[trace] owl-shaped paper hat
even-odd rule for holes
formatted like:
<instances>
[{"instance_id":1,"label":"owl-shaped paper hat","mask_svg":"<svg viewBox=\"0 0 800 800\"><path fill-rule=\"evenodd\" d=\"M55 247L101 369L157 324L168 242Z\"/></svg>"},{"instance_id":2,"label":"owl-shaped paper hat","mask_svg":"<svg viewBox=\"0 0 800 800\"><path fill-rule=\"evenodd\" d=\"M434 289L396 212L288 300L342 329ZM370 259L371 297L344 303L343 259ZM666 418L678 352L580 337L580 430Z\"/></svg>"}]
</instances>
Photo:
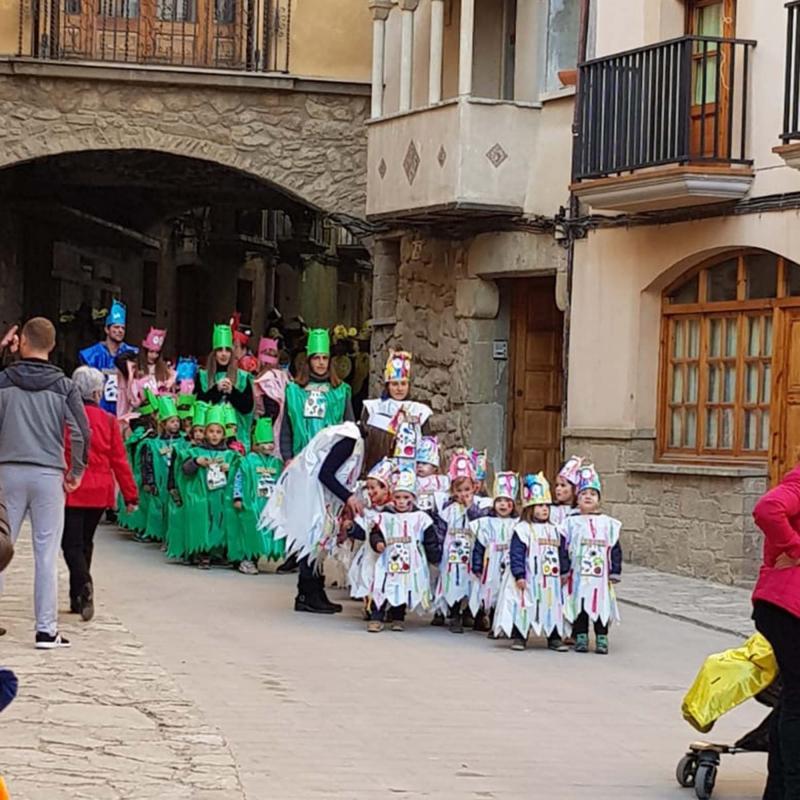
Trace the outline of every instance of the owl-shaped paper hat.
<instances>
[{"instance_id":1,"label":"owl-shaped paper hat","mask_svg":"<svg viewBox=\"0 0 800 800\"><path fill-rule=\"evenodd\" d=\"M408 352L402 351L391 351L387 360L385 368L384 378L386 382L406 380L410 380L412 355Z\"/></svg>"},{"instance_id":2,"label":"owl-shaped paper hat","mask_svg":"<svg viewBox=\"0 0 800 800\"><path fill-rule=\"evenodd\" d=\"M580 468L579 479L577 487L578 494L585 490L593 489L601 495L601 481L599 475L593 465L589 464Z\"/></svg>"},{"instance_id":3,"label":"owl-shaped paper hat","mask_svg":"<svg viewBox=\"0 0 800 800\"><path fill-rule=\"evenodd\" d=\"M548 505L552 503L550 485L543 472L536 474L528 474L524 476L522 483L522 495L523 505L527 507L534 505Z\"/></svg>"},{"instance_id":4,"label":"owl-shaped paper hat","mask_svg":"<svg viewBox=\"0 0 800 800\"><path fill-rule=\"evenodd\" d=\"M579 476L580 470L583 460L581 457L572 455L564 464L558 475L566 480L574 486L577 486L579 482Z\"/></svg>"},{"instance_id":5,"label":"owl-shaped paper hat","mask_svg":"<svg viewBox=\"0 0 800 800\"><path fill-rule=\"evenodd\" d=\"M402 465L395 474L393 490L395 493L404 492L417 496L417 481L416 472L413 465L408 465Z\"/></svg>"},{"instance_id":6,"label":"owl-shaped paper hat","mask_svg":"<svg viewBox=\"0 0 800 800\"><path fill-rule=\"evenodd\" d=\"M166 330L158 329L151 327L147 335L142 343L142 347L146 350L160 353L164 344L167 332Z\"/></svg>"},{"instance_id":7,"label":"owl-shaped paper hat","mask_svg":"<svg viewBox=\"0 0 800 800\"><path fill-rule=\"evenodd\" d=\"M383 458L372 467L369 471L367 477L378 481L388 487L392 487L394 474L397 468L396 464L391 459Z\"/></svg>"},{"instance_id":8,"label":"owl-shaped paper hat","mask_svg":"<svg viewBox=\"0 0 800 800\"><path fill-rule=\"evenodd\" d=\"M438 468L440 464L439 444L438 437L434 436L425 436L420 439L417 448L417 461L421 463L430 464Z\"/></svg>"},{"instance_id":9,"label":"owl-shaped paper hat","mask_svg":"<svg viewBox=\"0 0 800 800\"><path fill-rule=\"evenodd\" d=\"M468 478L475 481L475 472L472 460L469 452L463 449L459 449L452 456L448 470L448 474L452 483L461 478Z\"/></svg>"},{"instance_id":10,"label":"owl-shaped paper hat","mask_svg":"<svg viewBox=\"0 0 800 800\"><path fill-rule=\"evenodd\" d=\"M498 472L495 477L493 494L494 499L505 498L516 502L519 495L519 477L517 473L513 472Z\"/></svg>"}]
</instances>

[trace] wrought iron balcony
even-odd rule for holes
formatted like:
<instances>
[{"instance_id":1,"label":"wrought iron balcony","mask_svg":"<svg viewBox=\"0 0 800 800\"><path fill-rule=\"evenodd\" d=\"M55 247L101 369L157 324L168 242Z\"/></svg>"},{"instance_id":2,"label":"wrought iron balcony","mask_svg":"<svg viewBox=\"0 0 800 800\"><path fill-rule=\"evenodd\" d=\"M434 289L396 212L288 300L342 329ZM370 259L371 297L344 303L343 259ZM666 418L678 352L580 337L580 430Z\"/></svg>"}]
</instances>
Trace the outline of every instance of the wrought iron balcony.
<instances>
[{"instance_id":1,"label":"wrought iron balcony","mask_svg":"<svg viewBox=\"0 0 800 800\"><path fill-rule=\"evenodd\" d=\"M249 71L288 71L288 44L291 21L292 0L19 0L18 56L57 61L81 61Z\"/></svg>"},{"instance_id":2,"label":"wrought iron balcony","mask_svg":"<svg viewBox=\"0 0 800 800\"><path fill-rule=\"evenodd\" d=\"M787 26L785 77L785 93L783 130L781 138L785 143L800 141L800 0L793 0L785 5L788 13Z\"/></svg>"},{"instance_id":3,"label":"wrought iron balcony","mask_svg":"<svg viewBox=\"0 0 800 800\"><path fill-rule=\"evenodd\" d=\"M576 181L602 179L670 166L687 168L680 175L701 174L704 187L686 187L686 197L661 198L641 195L639 201L629 198L618 207L656 208L735 198L750 186L738 179L731 184L724 176L715 188L709 184L708 174L724 175L720 168L747 167L752 163L747 152L750 63L754 41L712 37L687 36L586 62L580 65L579 117L574 153L573 173ZM604 207L615 208L605 200Z\"/></svg>"}]
</instances>

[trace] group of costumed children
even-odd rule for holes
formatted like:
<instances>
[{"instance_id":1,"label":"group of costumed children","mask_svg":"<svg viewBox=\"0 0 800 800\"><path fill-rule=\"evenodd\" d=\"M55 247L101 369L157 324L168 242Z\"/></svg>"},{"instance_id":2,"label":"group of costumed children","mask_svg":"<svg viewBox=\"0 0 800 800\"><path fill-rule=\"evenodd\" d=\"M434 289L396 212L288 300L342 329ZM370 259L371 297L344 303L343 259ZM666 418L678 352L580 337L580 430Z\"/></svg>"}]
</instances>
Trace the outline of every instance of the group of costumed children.
<instances>
[{"instance_id":1,"label":"group of costumed children","mask_svg":"<svg viewBox=\"0 0 800 800\"><path fill-rule=\"evenodd\" d=\"M509 471L495 475L493 497L485 496L487 453L459 448L452 456L446 475L440 473L439 441L422 430L432 412L423 404L410 400L410 354L394 352L387 361L383 397L365 404L366 446L355 426L345 423L312 440L305 458L297 459L281 478L275 494L262 515L262 525L288 541L288 550L305 558L319 571L326 558L335 558L343 549L353 555L347 572L351 595L363 600L368 631L403 630L407 611L434 611L433 623L462 634L466 623L494 638L510 637L513 649L523 650L530 635L545 637L549 649L563 653L572 642L577 652L589 652L589 627L593 623L596 653L608 654L608 627L618 616L614 587L621 573L620 523L600 511L601 481L594 467L573 456L555 478L555 503L544 474L519 476ZM342 486L323 477L337 442L348 441L348 462L336 461ZM363 481L356 482L358 462L391 440L391 450L370 466ZM334 613L330 608L309 606L299 583L295 609ZM302 504L295 496L304 487Z\"/></svg>"},{"instance_id":2,"label":"group of costumed children","mask_svg":"<svg viewBox=\"0 0 800 800\"><path fill-rule=\"evenodd\" d=\"M186 391L177 396L156 394L146 386L143 391L144 399L130 423L131 434L124 442L139 490L140 505L131 513L120 502L119 522L122 527L134 531L136 540L160 542L168 557L208 569L212 561L231 564L244 574L256 574L258 558L283 559L285 546L259 527L259 519L284 465L274 453L273 419L264 416L245 432L238 430L244 415L229 402L213 404L198 401L195 394ZM208 379L192 359L180 359L175 376L182 389L190 390L198 377L201 390L206 392ZM213 347L215 351L232 349L231 326L221 325L214 328Z\"/></svg>"}]
</instances>

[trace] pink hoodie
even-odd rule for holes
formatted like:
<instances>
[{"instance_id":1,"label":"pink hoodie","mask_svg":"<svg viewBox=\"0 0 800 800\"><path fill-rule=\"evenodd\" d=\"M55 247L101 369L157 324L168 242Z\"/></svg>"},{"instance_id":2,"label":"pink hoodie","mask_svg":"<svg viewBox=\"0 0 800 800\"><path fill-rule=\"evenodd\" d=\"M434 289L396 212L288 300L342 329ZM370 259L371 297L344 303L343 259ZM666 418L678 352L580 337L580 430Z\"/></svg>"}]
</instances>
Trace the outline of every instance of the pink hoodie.
<instances>
[{"instance_id":1,"label":"pink hoodie","mask_svg":"<svg viewBox=\"0 0 800 800\"><path fill-rule=\"evenodd\" d=\"M264 406L263 399L265 395L278 404L280 408L279 414L273 424L273 433L276 446L274 454L279 456L280 431L285 409L285 394L289 379L285 371L276 367L268 371L254 381L256 414L260 417L264 415Z\"/></svg>"}]
</instances>

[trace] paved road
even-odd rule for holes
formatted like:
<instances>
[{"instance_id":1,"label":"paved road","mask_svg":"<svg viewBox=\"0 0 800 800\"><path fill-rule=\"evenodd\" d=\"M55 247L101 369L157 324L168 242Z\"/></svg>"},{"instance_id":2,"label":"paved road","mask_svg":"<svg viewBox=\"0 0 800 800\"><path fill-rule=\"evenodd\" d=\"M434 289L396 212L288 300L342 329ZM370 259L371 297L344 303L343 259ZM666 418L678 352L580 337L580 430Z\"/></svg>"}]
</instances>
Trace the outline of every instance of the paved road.
<instances>
[{"instance_id":1,"label":"paved road","mask_svg":"<svg viewBox=\"0 0 800 800\"><path fill-rule=\"evenodd\" d=\"M529 651L517 654L472 632L459 637L414 621L405 633L366 634L355 603L347 603L343 615L323 617L290 612L294 576L242 576L226 569L207 572L166 563L155 547L133 544L126 536L104 528L97 546L96 582L100 602L126 625L230 743L248 800L311 800L373 800L397 796L413 798L589 798L610 800L694 797L674 784L673 769L686 744L697 736L680 718L680 699L706 654L738 644L739 638L628 606L623 608L624 624L611 632L611 657ZM760 798L764 777L764 756L748 755L724 762L715 798ZM733 740L759 722L764 713L752 702L720 721L715 738Z\"/></svg>"}]
</instances>

